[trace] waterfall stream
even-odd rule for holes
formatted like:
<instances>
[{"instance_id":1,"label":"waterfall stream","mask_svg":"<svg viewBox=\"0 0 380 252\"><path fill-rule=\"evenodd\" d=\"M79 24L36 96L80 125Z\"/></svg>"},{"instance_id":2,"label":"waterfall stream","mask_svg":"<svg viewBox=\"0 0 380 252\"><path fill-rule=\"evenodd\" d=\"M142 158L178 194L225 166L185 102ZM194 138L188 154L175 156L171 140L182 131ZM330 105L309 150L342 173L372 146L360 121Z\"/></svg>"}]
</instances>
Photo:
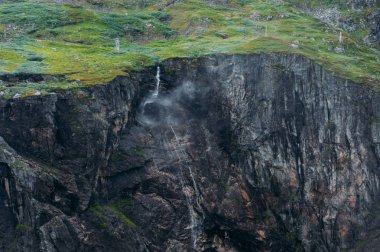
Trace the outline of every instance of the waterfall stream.
<instances>
[{"instance_id":1,"label":"waterfall stream","mask_svg":"<svg viewBox=\"0 0 380 252\"><path fill-rule=\"evenodd\" d=\"M186 190L185 184L183 180L183 172L181 164L179 165L181 177L180 175L182 189L185 195L190 217L192 247L197 250L197 242L203 231L203 223L205 218L205 214L203 209L200 204L201 195L198 188L191 166L188 164L187 155L183 148L183 144L181 142L172 125L169 126L174 135L175 142L174 149L178 157L179 161L187 166L192 182L192 186L194 190L195 198L191 193ZM196 212L193 203L195 202L197 209L201 212L201 216Z\"/></svg>"},{"instance_id":2,"label":"waterfall stream","mask_svg":"<svg viewBox=\"0 0 380 252\"><path fill-rule=\"evenodd\" d=\"M153 94L153 97L157 97L159 95L160 81L160 68L161 67L157 66L156 75L156 85L155 90Z\"/></svg>"},{"instance_id":3,"label":"waterfall stream","mask_svg":"<svg viewBox=\"0 0 380 252\"><path fill-rule=\"evenodd\" d=\"M155 137L162 140L167 147L168 157L172 161L177 172L176 176L180 183L180 187L185 197L185 202L189 215L189 226L191 238L191 247L198 252L200 237L204 234L203 229L203 225L205 217L205 213L201 205L202 196L197 183L195 174L191 165L191 161L186 150L188 143L187 139L188 135L178 134L178 129L182 129L187 127L186 118L183 113L183 107L179 101L183 102L183 95L190 96L193 89L189 88L189 83L185 83L168 93L160 94L161 74L159 65L157 67L155 78L155 89L143 101L140 106L140 111L138 115L138 121L156 132ZM170 133L169 137L166 133Z\"/></svg>"},{"instance_id":4,"label":"waterfall stream","mask_svg":"<svg viewBox=\"0 0 380 252\"><path fill-rule=\"evenodd\" d=\"M154 124L154 120L148 116L146 116L146 106L149 104L155 104L156 107L160 105L158 104L159 100L159 97L158 99L160 88L160 81L161 83L160 76L160 68L161 67L157 66L155 80L156 80L155 84L155 88L154 90L151 94L144 98L144 99L141 106L140 104L140 112L138 116L138 121L146 125L150 125ZM158 116L160 115L155 115Z\"/></svg>"}]
</instances>

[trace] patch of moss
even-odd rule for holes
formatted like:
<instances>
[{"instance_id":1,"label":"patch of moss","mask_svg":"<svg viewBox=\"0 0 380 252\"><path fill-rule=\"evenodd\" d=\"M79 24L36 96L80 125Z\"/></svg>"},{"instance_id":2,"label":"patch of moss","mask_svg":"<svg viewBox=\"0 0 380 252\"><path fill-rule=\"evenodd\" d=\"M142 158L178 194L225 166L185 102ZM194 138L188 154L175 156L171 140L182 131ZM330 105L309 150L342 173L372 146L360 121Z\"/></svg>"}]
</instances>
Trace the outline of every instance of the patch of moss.
<instances>
[{"instance_id":1,"label":"patch of moss","mask_svg":"<svg viewBox=\"0 0 380 252\"><path fill-rule=\"evenodd\" d=\"M138 155L144 157L145 155L145 149L142 147L136 147L132 149L133 152Z\"/></svg>"},{"instance_id":2,"label":"patch of moss","mask_svg":"<svg viewBox=\"0 0 380 252\"><path fill-rule=\"evenodd\" d=\"M276 64L272 65L272 68L280 72L287 72L288 70L284 65L280 64Z\"/></svg>"},{"instance_id":3,"label":"patch of moss","mask_svg":"<svg viewBox=\"0 0 380 252\"><path fill-rule=\"evenodd\" d=\"M9 164L9 167L12 169L23 169L27 168L27 164L19 160L15 160L15 161Z\"/></svg>"},{"instance_id":4,"label":"patch of moss","mask_svg":"<svg viewBox=\"0 0 380 252\"><path fill-rule=\"evenodd\" d=\"M20 232L24 232L32 230L30 229L32 228L28 225L24 224L17 224L16 227L16 231Z\"/></svg>"},{"instance_id":5,"label":"patch of moss","mask_svg":"<svg viewBox=\"0 0 380 252\"><path fill-rule=\"evenodd\" d=\"M130 200L129 199L125 199L123 200L116 201L110 204L104 205L97 205L90 208L89 211L100 219L99 226L104 229L109 229L107 228L111 226L110 225L111 218L116 217L124 224L131 227L137 227L137 226L129 217L124 214L125 209L129 206L130 202Z\"/></svg>"},{"instance_id":6,"label":"patch of moss","mask_svg":"<svg viewBox=\"0 0 380 252\"><path fill-rule=\"evenodd\" d=\"M11 72L17 69L18 66L26 61L22 54L18 53L17 51L11 50L4 48L0 48L0 73L6 73Z\"/></svg>"},{"instance_id":7,"label":"patch of moss","mask_svg":"<svg viewBox=\"0 0 380 252\"><path fill-rule=\"evenodd\" d=\"M66 80L55 80L57 81L51 80L53 81L39 82L28 82L30 81L22 82L16 82L11 85L0 86L0 92L3 92L3 96L8 99L14 97L17 93L21 97L36 96L45 95L58 89L63 90L71 90L83 87L83 84L78 82L73 82Z\"/></svg>"}]
</instances>

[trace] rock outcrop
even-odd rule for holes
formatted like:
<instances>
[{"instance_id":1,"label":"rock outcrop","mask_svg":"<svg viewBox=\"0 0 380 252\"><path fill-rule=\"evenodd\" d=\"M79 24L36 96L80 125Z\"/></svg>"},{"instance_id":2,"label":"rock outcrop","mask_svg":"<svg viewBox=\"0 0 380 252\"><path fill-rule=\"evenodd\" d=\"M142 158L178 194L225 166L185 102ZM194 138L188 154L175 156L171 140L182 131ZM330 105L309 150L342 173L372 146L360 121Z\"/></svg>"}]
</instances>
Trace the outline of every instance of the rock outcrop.
<instances>
[{"instance_id":1,"label":"rock outcrop","mask_svg":"<svg viewBox=\"0 0 380 252\"><path fill-rule=\"evenodd\" d=\"M195 59L172 59L161 64L160 93L155 97L155 69L133 74L128 78L119 78L109 84L75 91L62 91L46 96L0 101L0 136L0 166L1 184L0 225L5 232L0 232L1 248L14 251L160 251L336 251L357 246L357 241L374 234L373 244L365 249L375 248L380 219L376 210L379 192L380 146L380 96L369 86L338 78L304 56L281 54L257 55L219 55Z\"/></svg>"},{"instance_id":2,"label":"rock outcrop","mask_svg":"<svg viewBox=\"0 0 380 252\"><path fill-rule=\"evenodd\" d=\"M380 9L376 9L372 11L368 18L371 20L371 32L370 37L373 43L377 45L380 45Z\"/></svg>"}]
</instances>

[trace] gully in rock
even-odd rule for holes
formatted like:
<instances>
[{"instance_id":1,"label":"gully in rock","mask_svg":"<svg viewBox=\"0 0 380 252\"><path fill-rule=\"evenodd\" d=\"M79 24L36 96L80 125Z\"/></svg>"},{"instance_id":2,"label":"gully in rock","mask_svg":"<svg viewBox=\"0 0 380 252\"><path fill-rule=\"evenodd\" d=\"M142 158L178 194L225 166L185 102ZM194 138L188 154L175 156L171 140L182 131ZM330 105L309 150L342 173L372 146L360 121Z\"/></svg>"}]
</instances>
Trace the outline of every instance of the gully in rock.
<instances>
[{"instance_id":1,"label":"gully in rock","mask_svg":"<svg viewBox=\"0 0 380 252\"><path fill-rule=\"evenodd\" d=\"M140 114L138 114L139 122L152 130L152 132L167 132L164 134L157 134L153 133L154 137L161 140L166 147L170 161L167 163L173 163L178 172L176 176L180 184L181 190L185 197L185 201L189 216L189 223L188 228L190 231L191 244L189 244L192 249L197 251L201 250L200 238L203 234L203 224L205 217L205 213L200 203L202 199L196 180L196 177L190 163L190 159L186 151L189 135L178 133L176 129L180 130L184 128L186 124L186 111L179 102L182 98L183 94L187 95L192 94L181 90L188 88L189 83L180 86L167 95L160 95L160 67L157 66L155 90L141 103Z\"/></svg>"},{"instance_id":2,"label":"gully in rock","mask_svg":"<svg viewBox=\"0 0 380 252\"><path fill-rule=\"evenodd\" d=\"M170 129L174 135L175 145L173 146L179 161L179 167L181 176L180 177L182 188L185 195L190 217L190 223L192 247L197 250L198 245L198 241L203 232L203 223L205 218L205 214L200 202L201 197L191 166L187 160L187 155L183 148L187 147L183 144L181 144L181 140L176 133L173 127L170 124ZM188 191L183 180L183 176L182 163L184 163L187 167L192 181L192 185L195 193L195 195L189 192ZM197 209L201 212L201 216L195 211L194 202L195 202Z\"/></svg>"}]
</instances>

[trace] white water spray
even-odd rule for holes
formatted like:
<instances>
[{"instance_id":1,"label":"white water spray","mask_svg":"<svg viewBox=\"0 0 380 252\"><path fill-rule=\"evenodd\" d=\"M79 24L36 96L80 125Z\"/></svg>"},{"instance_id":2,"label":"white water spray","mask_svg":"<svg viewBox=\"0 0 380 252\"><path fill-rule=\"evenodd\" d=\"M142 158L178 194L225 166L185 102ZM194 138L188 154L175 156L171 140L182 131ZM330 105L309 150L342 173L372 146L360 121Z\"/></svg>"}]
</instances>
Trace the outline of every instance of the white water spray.
<instances>
[{"instance_id":1,"label":"white water spray","mask_svg":"<svg viewBox=\"0 0 380 252\"><path fill-rule=\"evenodd\" d=\"M153 94L154 99L155 98L159 95L160 81L160 68L161 67L157 66L156 77L156 85L155 90Z\"/></svg>"},{"instance_id":2,"label":"white water spray","mask_svg":"<svg viewBox=\"0 0 380 252\"><path fill-rule=\"evenodd\" d=\"M342 36L342 32L340 32L339 35L339 44L342 44L343 42Z\"/></svg>"},{"instance_id":3,"label":"white water spray","mask_svg":"<svg viewBox=\"0 0 380 252\"><path fill-rule=\"evenodd\" d=\"M154 121L150 120L149 117L144 116L145 110L145 106L152 103L157 102L159 94L160 84L160 68L158 65L157 68L155 79L156 79L155 88L153 92L146 98L145 99L142 104L142 111L139 119L138 120L143 123L146 124L150 125L154 123Z\"/></svg>"},{"instance_id":4,"label":"white water spray","mask_svg":"<svg viewBox=\"0 0 380 252\"><path fill-rule=\"evenodd\" d=\"M187 207L189 216L189 225L185 229L190 231L191 245L194 251L199 251L204 234L204 227L205 213L201 205L202 200L202 196L196 181L196 176L193 172L192 162L186 150L188 142L187 135L178 135L174 128L177 123L177 117L175 113L179 109L171 108L172 104L176 104L183 92L190 97L194 91L191 83L186 83L174 91L169 96L168 94L160 95L160 88L161 81L160 76L160 67L157 66L155 81L155 88L143 101L140 108L141 109L137 120L144 125L154 128L159 127L162 129L167 129L161 137L164 142L164 146L168 146L169 154L168 158L176 164L177 172L176 177L180 183L181 189L185 197L185 203ZM151 104L148 110L146 110L148 104ZM170 132L170 137L166 135ZM155 109L157 105L157 110Z\"/></svg>"}]
</instances>

